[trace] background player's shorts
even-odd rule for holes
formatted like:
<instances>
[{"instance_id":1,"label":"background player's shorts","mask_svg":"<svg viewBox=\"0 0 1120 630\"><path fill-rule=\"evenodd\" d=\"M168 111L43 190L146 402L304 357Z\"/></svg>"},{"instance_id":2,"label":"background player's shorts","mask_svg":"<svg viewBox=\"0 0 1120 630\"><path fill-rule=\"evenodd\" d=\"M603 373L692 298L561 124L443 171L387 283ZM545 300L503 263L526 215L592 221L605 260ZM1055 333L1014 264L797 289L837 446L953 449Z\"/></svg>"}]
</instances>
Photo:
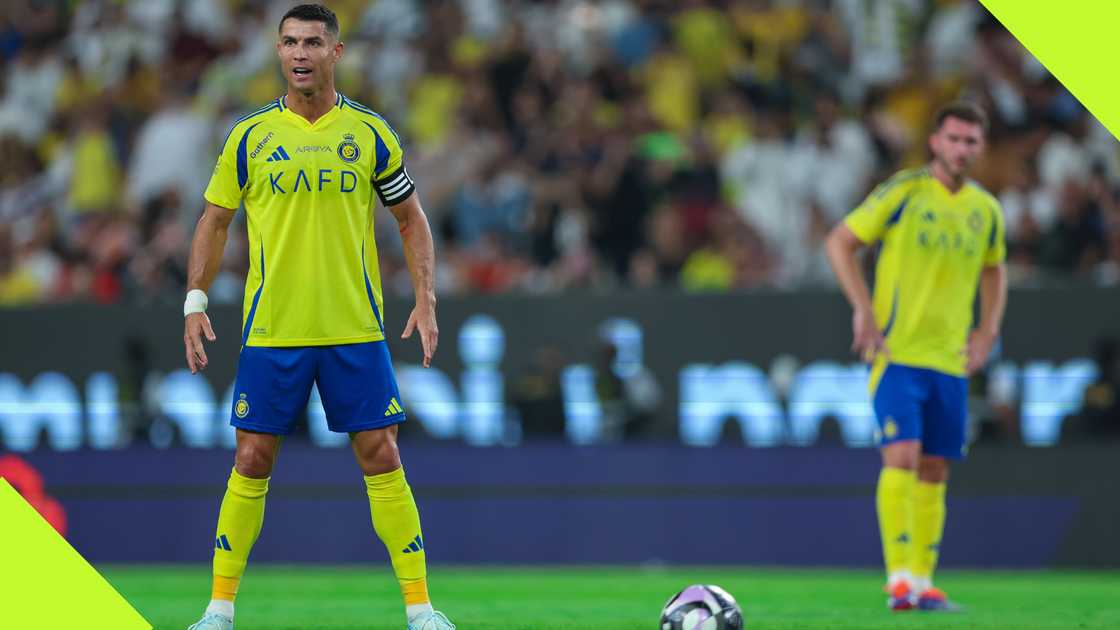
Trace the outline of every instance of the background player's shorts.
<instances>
[{"instance_id":1,"label":"background player's shorts","mask_svg":"<svg viewBox=\"0 0 1120 630\"><path fill-rule=\"evenodd\" d=\"M234 393L231 425L251 431L282 435L292 433L297 420L306 411L313 383L317 385L330 430L336 432L354 432L384 427L404 421L405 416L387 345L384 341L353 344L288 348L266 347L244 347L240 355Z\"/></svg>"},{"instance_id":2,"label":"background player's shorts","mask_svg":"<svg viewBox=\"0 0 1120 630\"><path fill-rule=\"evenodd\" d=\"M930 369L888 364L878 382L873 394L873 405L879 424L881 446L904 440L920 439L923 453L957 459L964 456L966 444L967 412L967 379Z\"/></svg>"}]
</instances>

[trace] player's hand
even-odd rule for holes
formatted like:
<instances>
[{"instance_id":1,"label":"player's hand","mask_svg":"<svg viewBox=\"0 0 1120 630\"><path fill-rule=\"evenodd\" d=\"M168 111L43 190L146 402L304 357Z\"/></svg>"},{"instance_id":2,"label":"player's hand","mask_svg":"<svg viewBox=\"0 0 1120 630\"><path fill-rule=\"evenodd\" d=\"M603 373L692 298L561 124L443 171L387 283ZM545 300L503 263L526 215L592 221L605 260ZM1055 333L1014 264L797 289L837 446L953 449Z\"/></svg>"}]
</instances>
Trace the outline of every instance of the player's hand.
<instances>
[{"instance_id":1,"label":"player's hand","mask_svg":"<svg viewBox=\"0 0 1120 630\"><path fill-rule=\"evenodd\" d=\"M409 339L414 329L419 331L424 356L423 363L424 368L429 367L438 345L438 325L437 325L434 305L427 305L417 304L412 311L402 335L402 339Z\"/></svg>"},{"instance_id":2,"label":"player's hand","mask_svg":"<svg viewBox=\"0 0 1120 630\"><path fill-rule=\"evenodd\" d=\"M192 374L194 374L208 366L208 359L204 349L202 340L203 336L210 342L216 341L216 336L213 330L209 319L205 312L197 312L186 315L184 338L187 364Z\"/></svg>"},{"instance_id":3,"label":"player's hand","mask_svg":"<svg viewBox=\"0 0 1120 630\"><path fill-rule=\"evenodd\" d=\"M967 345L963 353L967 356L966 367L966 373L970 376L985 366L991 353L996 337L994 334L977 329L975 329L970 334Z\"/></svg>"},{"instance_id":4,"label":"player's hand","mask_svg":"<svg viewBox=\"0 0 1120 630\"><path fill-rule=\"evenodd\" d=\"M856 309L853 314L852 324L853 330L853 342L850 350L860 356L862 360L869 362L873 361L877 355L881 353L889 360L889 352L884 338L875 321L873 313L869 310Z\"/></svg>"}]
</instances>

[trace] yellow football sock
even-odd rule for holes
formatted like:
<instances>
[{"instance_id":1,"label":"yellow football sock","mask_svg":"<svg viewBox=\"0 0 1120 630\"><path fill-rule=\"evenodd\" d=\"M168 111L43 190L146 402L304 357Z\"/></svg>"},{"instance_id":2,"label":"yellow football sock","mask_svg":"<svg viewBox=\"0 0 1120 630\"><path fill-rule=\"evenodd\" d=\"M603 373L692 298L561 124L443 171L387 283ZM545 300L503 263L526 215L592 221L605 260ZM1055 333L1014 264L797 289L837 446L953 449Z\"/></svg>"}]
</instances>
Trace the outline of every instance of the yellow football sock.
<instances>
[{"instance_id":1,"label":"yellow football sock","mask_svg":"<svg viewBox=\"0 0 1120 630\"><path fill-rule=\"evenodd\" d=\"M399 582L406 606L429 602L426 578L426 560L418 510L402 467L388 473L364 477L375 531L388 550L395 574Z\"/></svg>"},{"instance_id":2,"label":"yellow football sock","mask_svg":"<svg viewBox=\"0 0 1120 630\"><path fill-rule=\"evenodd\" d=\"M912 497L915 480L915 471L884 466L879 477L876 496L876 503L883 549L883 555L887 573L891 575L909 568L909 560L912 519Z\"/></svg>"},{"instance_id":3,"label":"yellow football sock","mask_svg":"<svg viewBox=\"0 0 1120 630\"><path fill-rule=\"evenodd\" d=\"M915 488L913 502L913 529L911 559L911 571L916 578L927 580L931 577L936 566L946 513L946 483L930 483L918 481Z\"/></svg>"},{"instance_id":4,"label":"yellow football sock","mask_svg":"<svg viewBox=\"0 0 1120 630\"><path fill-rule=\"evenodd\" d=\"M218 521L213 564L213 580L212 599L234 600L252 547L259 535L263 522L265 502L269 479L255 479L242 476L234 469L231 473L221 506Z\"/></svg>"}]
</instances>

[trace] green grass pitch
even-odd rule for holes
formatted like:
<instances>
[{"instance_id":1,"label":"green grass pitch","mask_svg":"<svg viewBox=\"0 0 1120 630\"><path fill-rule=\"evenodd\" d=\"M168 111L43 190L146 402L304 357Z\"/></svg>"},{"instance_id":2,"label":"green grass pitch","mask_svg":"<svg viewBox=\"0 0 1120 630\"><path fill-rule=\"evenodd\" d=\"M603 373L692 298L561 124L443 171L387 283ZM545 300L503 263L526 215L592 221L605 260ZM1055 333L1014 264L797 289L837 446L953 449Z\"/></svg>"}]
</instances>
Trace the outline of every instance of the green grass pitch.
<instances>
[{"instance_id":1,"label":"green grass pitch","mask_svg":"<svg viewBox=\"0 0 1120 630\"><path fill-rule=\"evenodd\" d=\"M946 571L939 574L937 583L968 609L961 614L891 613L885 610L879 571L704 568L498 568L436 567L429 573L434 602L463 630L656 629L661 605L676 591L691 583L716 583L730 591L743 606L748 629L856 629L893 628L1044 629L1120 628L1120 572L1010 572ZM403 629L404 621L397 586L390 573L383 567L250 566L238 597L236 629ZM209 597L209 567L105 566L101 573L157 628L184 628L198 619Z\"/></svg>"}]
</instances>

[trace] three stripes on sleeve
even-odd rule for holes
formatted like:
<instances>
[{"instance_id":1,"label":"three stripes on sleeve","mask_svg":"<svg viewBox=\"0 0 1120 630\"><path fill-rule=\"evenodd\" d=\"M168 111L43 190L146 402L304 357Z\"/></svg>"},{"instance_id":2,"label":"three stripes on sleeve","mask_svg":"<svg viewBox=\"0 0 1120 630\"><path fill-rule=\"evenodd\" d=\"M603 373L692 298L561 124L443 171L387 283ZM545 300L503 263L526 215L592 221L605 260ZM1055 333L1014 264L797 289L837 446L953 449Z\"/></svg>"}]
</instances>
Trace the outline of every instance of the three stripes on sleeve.
<instances>
[{"instance_id":1,"label":"three stripes on sleeve","mask_svg":"<svg viewBox=\"0 0 1120 630\"><path fill-rule=\"evenodd\" d=\"M415 187L413 182L407 172L406 168L402 165L398 170L381 181L377 182L376 187L378 195L384 205L389 206L404 200L411 194Z\"/></svg>"}]
</instances>

